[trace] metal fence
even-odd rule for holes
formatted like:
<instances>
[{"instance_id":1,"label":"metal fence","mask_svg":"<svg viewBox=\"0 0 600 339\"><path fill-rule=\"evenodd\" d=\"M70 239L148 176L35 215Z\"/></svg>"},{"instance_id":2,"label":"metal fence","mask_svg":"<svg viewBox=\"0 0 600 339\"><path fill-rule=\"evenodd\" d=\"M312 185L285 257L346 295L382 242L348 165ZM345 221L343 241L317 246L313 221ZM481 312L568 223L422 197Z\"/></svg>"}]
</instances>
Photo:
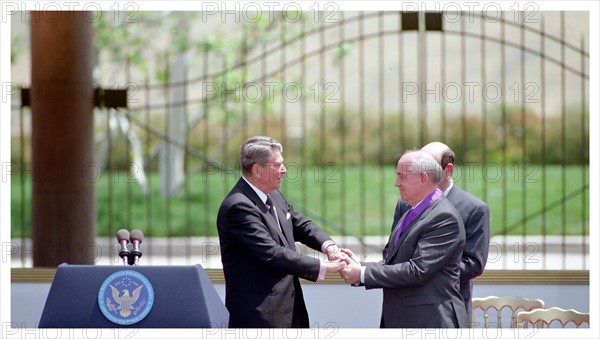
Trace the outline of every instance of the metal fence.
<instances>
[{"instance_id":1,"label":"metal fence","mask_svg":"<svg viewBox=\"0 0 600 339\"><path fill-rule=\"evenodd\" d=\"M192 35L204 32L199 42L175 53L149 54L144 69L132 61L119 65L98 64L98 86L117 90L95 109L98 163L92 165L98 198L98 232L102 264L119 262L114 258L114 235L119 228L140 228L147 236L145 259L151 262L201 262L209 266L220 266L220 261L209 261L218 251L215 221L219 203L239 178L238 148L247 137L261 133L282 141L288 174L281 189L295 207L321 225L335 240L367 257L378 257L387 240L399 191L394 187L396 161L403 151L437 139L451 146L457 154L456 184L490 204L492 215L492 239L488 268L588 269L589 199L589 84L587 36L570 34L566 27L566 12L500 12L497 17L467 13L379 12L322 12L309 20L291 20L283 15L257 34L241 23L221 27L187 18L185 28ZM13 167L20 169L12 177L12 238L21 250L12 259L27 267L27 250L30 233L29 112L25 98L13 97ZM241 34L238 45L225 52L209 46L209 29L225 29L231 34Z\"/></svg>"}]
</instances>

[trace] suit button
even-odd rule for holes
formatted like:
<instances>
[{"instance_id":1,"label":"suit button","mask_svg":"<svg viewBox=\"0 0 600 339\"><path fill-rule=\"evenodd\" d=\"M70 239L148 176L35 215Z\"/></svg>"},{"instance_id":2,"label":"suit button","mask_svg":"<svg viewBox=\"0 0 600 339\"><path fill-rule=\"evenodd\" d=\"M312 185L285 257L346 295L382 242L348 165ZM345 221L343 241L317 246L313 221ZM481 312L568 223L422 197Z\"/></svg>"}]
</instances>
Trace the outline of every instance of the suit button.
<instances>
[{"instance_id":1,"label":"suit button","mask_svg":"<svg viewBox=\"0 0 600 339\"><path fill-rule=\"evenodd\" d=\"M292 291L291 297L293 298L295 295L295 291Z\"/></svg>"}]
</instances>

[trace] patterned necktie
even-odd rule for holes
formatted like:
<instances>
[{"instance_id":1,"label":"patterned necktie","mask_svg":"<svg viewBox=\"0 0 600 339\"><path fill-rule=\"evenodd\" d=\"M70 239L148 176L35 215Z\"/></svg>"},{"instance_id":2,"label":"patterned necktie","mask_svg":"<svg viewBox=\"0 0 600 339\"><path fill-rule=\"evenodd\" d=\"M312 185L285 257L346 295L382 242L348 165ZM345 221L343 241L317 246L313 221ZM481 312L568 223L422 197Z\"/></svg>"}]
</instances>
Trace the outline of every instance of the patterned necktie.
<instances>
[{"instance_id":1,"label":"patterned necktie","mask_svg":"<svg viewBox=\"0 0 600 339\"><path fill-rule=\"evenodd\" d=\"M443 193L440 189L436 189L435 191L430 194L419 204L415 207L411 209L403 220L401 224L396 233L395 238L394 246L396 246L402 233L414 219L418 216L434 201L443 195Z\"/></svg>"},{"instance_id":2,"label":"patterned necktie","mask_svg":"<svg viewBox=\"0 0 600 339\"><path fill-rule=\"evenodd\" d=\"M280 226L278 217L276 211L276 209L272 202L272 201L269 196L268 194L267 197L265 204L267 207L267 209L277 223L281 231L281 226Z\"/></svg>"}]
</instances>

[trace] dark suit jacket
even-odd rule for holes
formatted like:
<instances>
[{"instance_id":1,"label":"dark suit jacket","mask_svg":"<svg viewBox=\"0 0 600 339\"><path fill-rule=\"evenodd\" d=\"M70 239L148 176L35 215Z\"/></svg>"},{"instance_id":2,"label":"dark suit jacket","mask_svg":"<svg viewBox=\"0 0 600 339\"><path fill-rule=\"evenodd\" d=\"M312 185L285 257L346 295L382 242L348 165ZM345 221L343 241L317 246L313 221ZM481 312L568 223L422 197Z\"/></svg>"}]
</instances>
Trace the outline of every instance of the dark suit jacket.
<instances>
[{"instance_id":1,"label":"dark suit jacket","mask_svg":"<svg viewBox=\"0 0 600 339\"><path fill-rule=\"evenodd\" d=\"M378 263L365 263L364 285L367 289L383 287L382 327L414 328L451 328L468 326L467 314L459 290L460 258L465 242L465 235L461 217L453 206L445 197L441 197L428 206L421 215L411 222L408 227L401 235L397 246L394 246L395 232L399 225L391 233L389 242L390 246L386 259Z\"/></svg>"},{"instance_id":2,"label":"dark suit jacket","mask_svg":"<svg viewBox=\"0 0 600 339\"><path fill-rule=\"evenodd\" d=\"M448 193L447 199L452 203L459 213L464 223L465 231L466 241L461 260L460 281L460 291L463 298L469 319L471 319L471 301L473 284L472 280L483 273L487 261L489 248L490 236L490 214L488 205L477 197L461 189L454 184ZM411 208L406 202L400 199L397 204L392 229L398 224L403 214ZM386 245L386 249L384 249L384 257L386 252L389 245Z\"/></svg>"},{"instance_id":3,"label":"dark suit jacket","mask_svg":"<svg viewBox=\"0 0 600 339\"><path fill-rule=\"evenodd\" d=\"M309 327L309 320L298 277L313 281L317 281L320 265L319 259L296 252L295 241L300 242L320 252L322 243L332 239L314 223L301 215L285 200L279 191L272 191L270 196L277 211L283 233L280 230L275 220L268 212L265 205L249 185L241 178L221 204L217 218L217 224L226 289L225 304L230 314L229 327L278 327Z\"/></svg>"}]
</instances>

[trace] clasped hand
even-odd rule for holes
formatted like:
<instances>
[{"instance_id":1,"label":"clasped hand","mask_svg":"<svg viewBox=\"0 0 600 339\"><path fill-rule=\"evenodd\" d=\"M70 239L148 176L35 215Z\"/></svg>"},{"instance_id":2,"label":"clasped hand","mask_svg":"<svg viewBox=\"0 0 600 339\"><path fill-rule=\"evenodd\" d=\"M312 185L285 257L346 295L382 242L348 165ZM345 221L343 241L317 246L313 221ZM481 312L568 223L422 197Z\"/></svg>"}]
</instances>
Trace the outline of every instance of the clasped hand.
<instances>
[{"instance_id":1,"label":"clasped hand","mask_svg":"<svg viewBox=\"0 0 600 339\"><path fill-rule=\"evenodd\" d=\"M339 248L336 246L331 246L336 248L327 252L328 260L329 260L327 272L339 272L341 277L349 284L356 284L360 283L360 278L361 266L357 257L351 250L343 248Z\"/></svg>"}]
</instances>

